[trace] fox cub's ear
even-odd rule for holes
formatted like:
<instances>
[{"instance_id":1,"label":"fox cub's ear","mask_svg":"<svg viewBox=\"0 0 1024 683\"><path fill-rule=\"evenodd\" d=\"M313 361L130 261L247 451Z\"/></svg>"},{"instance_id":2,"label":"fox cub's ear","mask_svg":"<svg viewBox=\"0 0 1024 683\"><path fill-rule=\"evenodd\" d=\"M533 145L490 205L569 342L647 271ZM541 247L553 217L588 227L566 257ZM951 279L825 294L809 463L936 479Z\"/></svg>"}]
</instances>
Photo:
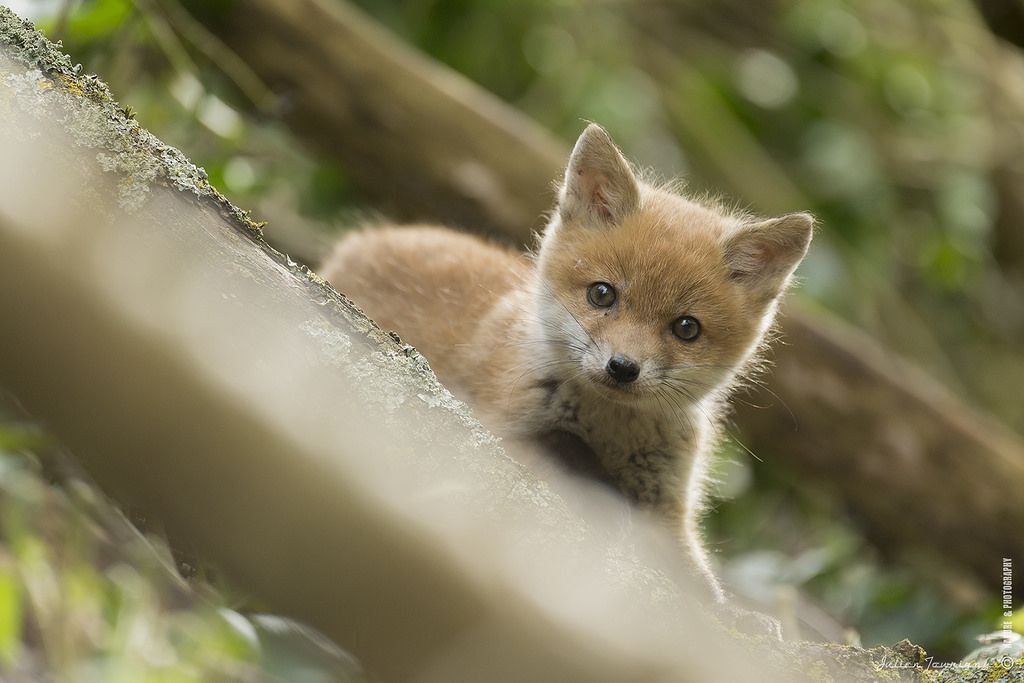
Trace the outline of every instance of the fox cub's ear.
<instances>
[{"instance_id":1,"label":"fox cub's ear","mask_svg":"<svg viewBox=\"0 0 1024 683\"><path fill-rule=\"evenodd\" d=\"M639 207L639 190L637 181L630 167L606 131L595 123L588 125L577 141L570 156L559 198L559 210L563 221L578 221L596 227L617 223Z\"/></svg>"},{"instance_id":2,"label":"fox cub's ear","mask_svg":"<svg viewBox=\"0 0 1024 683\"><path fill-rule=\"evenodd\" d=\"M814 219L809 213L795 213L751 224L745 224L726 236L723 251L725 264L729 268L732 279L751 289L758 299L769 300L779 296L787 284L789 277L806 254L813 233Z\"/></svg>"}]
</instances>

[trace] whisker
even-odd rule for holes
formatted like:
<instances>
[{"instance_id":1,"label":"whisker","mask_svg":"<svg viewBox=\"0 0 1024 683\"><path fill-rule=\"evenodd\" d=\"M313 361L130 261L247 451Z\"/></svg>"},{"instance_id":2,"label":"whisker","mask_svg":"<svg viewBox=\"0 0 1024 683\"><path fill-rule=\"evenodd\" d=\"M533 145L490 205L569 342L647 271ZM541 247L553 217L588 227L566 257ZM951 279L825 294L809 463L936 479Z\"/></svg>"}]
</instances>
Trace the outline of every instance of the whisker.
<instances>
[{"instance_id":1,"label":"whisker","mask_svg":"<svg viewBox=\"0 0 1024 683\"><path fill-rule=\"evenodd\" d=\"M516 392L519 382L529 374L542 374L546 370L563 366L571 368L576 364L571 361L563 359L553 359L553 360L527 367L523 372L519 374L513 382L507 393L505 407L505 413L507 417L511 412L511 402ZM573 380L582 375L582 372L578 371L574 373L570 373L569 377L558 382L555 391L568 381Z\"/></svg>"},{"instance_id":2,"label":"whisker","mask_svg":"<svg viewBox=\"0 0 1024 683\"><path fill-rule=\"evenodd\" d=\"M723 423L722 428L723 434L741 447L748 454L759 462L765 461L759 456L742 441L734 430L729 427L727 423ZM675 380L676 383L666 383L665 386L672 390L681 392L693 401L693 395L681 385L679 380ZM704 409L698 401L694 401L694 405L701 411L709 422L713 424L716 422Z\"/></svg>"}]
</instances>

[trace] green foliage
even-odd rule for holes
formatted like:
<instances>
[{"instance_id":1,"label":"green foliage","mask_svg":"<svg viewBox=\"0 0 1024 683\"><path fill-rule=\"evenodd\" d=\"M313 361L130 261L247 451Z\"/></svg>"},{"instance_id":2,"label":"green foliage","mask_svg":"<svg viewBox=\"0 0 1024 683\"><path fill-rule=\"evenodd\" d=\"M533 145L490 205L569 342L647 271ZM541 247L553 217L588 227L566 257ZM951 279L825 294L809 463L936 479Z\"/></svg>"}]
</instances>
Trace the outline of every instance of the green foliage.
<instances>
[{"instance_id":1,"label":"green foliage","mask_svg":"<svg viewBox=\"0 0 1024 683\"><path fill-rule=\"evenodd\" d=\"M29 451L45 447L49 442L49 438L44 431L31 424L23 423L10 423L4 425L0 432L0 452Z\"/></svg>"},{"instance_id":2,"label":"green foliage","mask_svg":"<svg viewBox=\"0 0 1024 683\"><path fill-rule=\"evenodd\" d=\"M10 668L15 666L21 655L22 641L23 598L13 564L8 560L0 562L0 667Z\"/></svg>"},{"instance_id":3,"label":"green foliage","mask_svg":"<svg viewBox=\"0 0 1024 683\"><path fill-rule=\"evenodd\" d=\"M110 35L121 27L133 10L133 3L129 0L88 0L81 3L81 7L69 16L65 29L65 46L74 54L74 48L81 48L96 44L109 39ZM45 33L53 32L55 21L51 18L39 24L39 28Z\"/></svg>"},{"instance_id":4,"label":"green foliage","mask_svg":"<svg viewBox=\"0 0 1024 683\"><path fill-rule=\"evenodd\" d=\"M0 419L0 679L49 679L81 681L182 683L208 681L363 681L357 666L348 656L322 652L300 635L266 634L259 624L226 607L223 597L206 585L203 599L175 573L164 541L143 537L86 482L72 477L59 486L48 483L38 460L26 449L48 443L38 430Z\"/></svg>"},{"instance_id":5,"label":"green foliage","mask_svg":"<svg viewBox=\"0 0 1024 683\"><path fill-rule=\"evenodd\" d=\"M752 468L748 455L733 454L734 465L725 482L742 472L745 485L731 490L728 499L721 501L709 521L712 538L728 539L720 544L726 578L767 609L775 611L787 589L796 588L803 597L803 606L785 605L798 620L821 608L835 623L825 625L834 628L854 627L865 646L888 645L905 638L926 645L930 654L944 661L956 661L977 645L976 638L996 627L1000 595L996 592L978 594L966 579L954 590L940 557L911 553L894 566L865 539L863 531L837 501L820 492L799 490L799 477L777 468ZM837 632L821 631L821 617L803 623L803 637L837 637Z\"/></svg>"},{"instance_id":6,"label":"green foliage","mask_svg":"<svg viewBox=\"0 0 1024 683\"><path fill-rule=\"evenodd\" d=\"M364 8L384 19L390 27L409 41L459 72L486 84L489 89L505 99L514 100L522 96L537 78L538 72L524 51L524 42L534 39L537 28L555 19L569 3L544 0L494 0L486 3L473 0L414 0L410 2L362 2Z\"/></svg>"}]
</instances>

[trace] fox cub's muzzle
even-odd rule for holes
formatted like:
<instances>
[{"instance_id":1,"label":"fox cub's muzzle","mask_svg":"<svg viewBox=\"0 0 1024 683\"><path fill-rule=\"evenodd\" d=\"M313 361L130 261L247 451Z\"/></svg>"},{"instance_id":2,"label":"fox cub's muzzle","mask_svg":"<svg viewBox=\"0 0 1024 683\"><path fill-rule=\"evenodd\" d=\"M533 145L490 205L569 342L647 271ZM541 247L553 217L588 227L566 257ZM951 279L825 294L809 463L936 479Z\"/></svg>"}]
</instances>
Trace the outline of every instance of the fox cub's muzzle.
<instances>
[{"instance_id":1,"label":"fox cub's muzzle","mask_svg":"<svg viewBox=\"0 0 1024 683\"><path fill-rule=\"evenodd\" d=\"M613 380L620 384L627 384L636 380L640 373L640 368L637 362L621 354L617 353L611 357L606 366L606 371Z\"/></svg>"}]
</instances>

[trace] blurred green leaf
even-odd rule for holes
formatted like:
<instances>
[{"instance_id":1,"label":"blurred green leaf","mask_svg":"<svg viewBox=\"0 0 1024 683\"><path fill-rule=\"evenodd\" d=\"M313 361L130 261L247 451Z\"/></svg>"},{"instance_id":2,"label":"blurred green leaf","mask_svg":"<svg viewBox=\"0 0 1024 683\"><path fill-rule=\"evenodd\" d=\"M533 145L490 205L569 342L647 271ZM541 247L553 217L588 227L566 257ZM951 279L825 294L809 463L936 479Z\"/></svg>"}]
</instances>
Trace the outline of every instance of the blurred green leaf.
<instances>
[{"instance_id":1,"label":"blurred green leaf","mask_svg":"<svg viewBox=\"0 0 1024 683\"><path fill-rule=\"evenodd\" d=\"M13 666L21 654L22 622L23 617L22 600L22 587L12 564L5 555L0 555L0 665Z\"/></svg>"},{"instance_id":2,"label":"blurred green leaf","mask_svg":"<svg viewBox=\"0 0 1024 683\"><path fill-rule=\"evenodd\" d=\"M133 3L129 0L83 0L69 18L65 30L65 34L71 36L76 43L89 43L106 36L119 27L133 10ZM40 22L40 26L45 33L53 30L53 20Z\"/></svg>"},{"instance_id":3,"label":"blurred green leaf","mask_svg":"<svg viewBox=\"0 0 1024 683\"><path fill-rule=\"evenodd\" d=\"M51 443L47 434L36 426L28 424L0 423L0 452L5 451L33 450L43 448Z\"/></svg>"}]
</instances>

